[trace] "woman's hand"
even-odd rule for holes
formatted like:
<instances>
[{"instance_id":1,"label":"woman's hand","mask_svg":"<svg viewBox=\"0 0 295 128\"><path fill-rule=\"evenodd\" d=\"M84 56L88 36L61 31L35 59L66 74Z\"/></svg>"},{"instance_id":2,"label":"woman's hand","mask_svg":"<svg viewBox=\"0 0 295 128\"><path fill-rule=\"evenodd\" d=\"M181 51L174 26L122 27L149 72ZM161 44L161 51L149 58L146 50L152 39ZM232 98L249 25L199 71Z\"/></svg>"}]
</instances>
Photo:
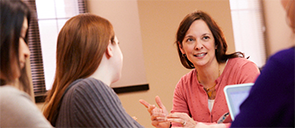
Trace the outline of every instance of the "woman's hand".
<instances>
[{"instance_id":1,"label":"woman's hand","mask_svg":"<svg viewBox=\"0 0 295 128\"><path fill-rule=\"evenodd\" d=\"M220 124L215 123L209 124L204 123L200 122L197 122L195 121L191 118L185 113L184 113L174 112L176 113L172 113L167 116L167 121L174 122L182 124L182 127L178 127L181 128L225 128L229 127L229 123L228 125L222 123ZM172 127L175 128L177 127Z\"/></svg>"},{"instance_id":2,"label":"woman's hand","mask_svg":"<svg viewBox=\"0 0 295 128\"><path fill-rule=\"evenodd\" d=\"M184 113L174 112L176 113L172 113L167 116L167 121L172 122L178 123L182 124L182 127L191 128L195 128L196 124L197 124L193 119L188 116L188 114Z\"/></svg>"},{"instance_id":3,"label":"woman's hand","mask_svg":"<svg viewBox=\"0 0 295 128\"><path fill-rule=\"evenodd\" d=\"M154 105L152 105L147 102L143 100L139 100L140 103L144 105L147 109L151 116L152 125L158 128L169 128L171 123L166 121L166 117L168 114L168 112L166 108L162 103L159 97L157 95L155 98L157 105L158 103L159 108Z\"/></svg>"}]
</instances>

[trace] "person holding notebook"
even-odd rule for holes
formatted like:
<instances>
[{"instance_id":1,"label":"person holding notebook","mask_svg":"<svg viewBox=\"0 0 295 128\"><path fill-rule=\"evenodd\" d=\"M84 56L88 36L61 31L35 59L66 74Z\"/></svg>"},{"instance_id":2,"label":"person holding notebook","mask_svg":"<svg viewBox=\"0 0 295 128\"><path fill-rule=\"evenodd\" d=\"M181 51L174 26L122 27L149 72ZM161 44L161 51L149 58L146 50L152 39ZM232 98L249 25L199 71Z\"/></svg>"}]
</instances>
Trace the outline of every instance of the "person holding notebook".
<instances>
[{"instance_id":1,"label":"person holding notebook","mask_svg":"<svg viewBox=\"0 0 295 128\"><path fill-rule=\"evenodd\" d=\"M256 64L244 58L244 54L240 52L235 52L227 55L227 44L223 32L214 20L206 13L202 11L194 11L186 16L181 22L176 35L176 41L175 41L180 60L185 68L193 69L179 80L174 91L173 106L171 113L173 113L175 117L173 121L168 121L164 118L169 114L165 107L161 102L159 97L155 97L160 109L143 100L139 100L148 110L151 115L152 125L156 127L168 128L171 124L174 127L187 127L192 126L197 122L212 123L216 123L220 117L229 111L227 105L223 91L223 89L226 85L248 83L253 83L259 74L259 70ZM232 119L228 118L223 123L230 123Z\"/></svg>"}]
</instances>

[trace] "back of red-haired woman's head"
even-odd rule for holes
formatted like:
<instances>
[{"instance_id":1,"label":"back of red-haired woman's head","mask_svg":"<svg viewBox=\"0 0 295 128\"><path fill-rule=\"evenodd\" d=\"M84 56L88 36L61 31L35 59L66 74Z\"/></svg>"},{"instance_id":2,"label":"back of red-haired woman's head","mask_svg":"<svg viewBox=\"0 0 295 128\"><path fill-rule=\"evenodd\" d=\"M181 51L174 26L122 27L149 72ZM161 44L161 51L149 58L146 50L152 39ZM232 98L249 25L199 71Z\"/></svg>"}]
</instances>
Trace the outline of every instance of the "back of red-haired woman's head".
<instances>
[{"instance_id":1,"label":"back of red-haired woman's head","mask_svg":"<svg viewBox=\"0 0 295 128\"><path fill-rule=\"evenodd\" d=\"M95 72L99 65L106 50L109 43L114 43L114 32L111 24L108 20L93 14L80 14L69 19L65 24L61 30L58 36L57 44L56 61L56 70L54 82L52 88L47 97L46 101L47 105L44 111L44 116L50 121L53 126L55 125L55 116L58 111L58 107L61 98L64 92L69 85L71 83L75 80L81 78L86 78L90 76Z\"/></svg>"},{"instance_id":2,"label":"back of red-haired woman's head","mask_svg":"<svg viewBox=\"0 0 295 128\"><path fill-rule=\"evenodd\" d=\"M113 37L114 39L114 34L113 29L111 23L107 20L101 17L91 14L81 14L72 18L68 21L66 23L60 32L58 37L57 46L57 53L56 57L57 61L57 71L56 75L57 78L68 77L75 79L83 77L87 77L91 75L98 67L109 42Z\"/></svg>"}]
</instances>

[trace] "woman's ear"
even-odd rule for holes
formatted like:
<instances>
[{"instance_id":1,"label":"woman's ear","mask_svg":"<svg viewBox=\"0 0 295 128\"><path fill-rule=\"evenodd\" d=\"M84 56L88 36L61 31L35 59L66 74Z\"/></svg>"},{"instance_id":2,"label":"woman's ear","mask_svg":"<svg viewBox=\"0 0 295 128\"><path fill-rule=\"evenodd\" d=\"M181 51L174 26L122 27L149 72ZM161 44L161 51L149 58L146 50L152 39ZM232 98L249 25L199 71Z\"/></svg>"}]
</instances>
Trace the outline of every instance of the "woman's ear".
<instances>
[{"instance_id":1,"label":"woman's ear","mask_svg":"<svg viewBox=\"0 0 295 128\"><path fill-rule=\"evenodd\" d=\"M179 48L179 49L183 55L184 54L186 53L183 51L183 48L181 42L178 41L177 44Z\"/></svg>"},{"instance_id":2,"label":"woman's ear","mask_svg":"<svg viewBox=\"0 0 295 128\"><path fill-rule=\"evenodd\" d=\"M111 43L109 43L106 50L106 55L108 59L113 56L113 48Z\"/></svg>"}]
</instances>

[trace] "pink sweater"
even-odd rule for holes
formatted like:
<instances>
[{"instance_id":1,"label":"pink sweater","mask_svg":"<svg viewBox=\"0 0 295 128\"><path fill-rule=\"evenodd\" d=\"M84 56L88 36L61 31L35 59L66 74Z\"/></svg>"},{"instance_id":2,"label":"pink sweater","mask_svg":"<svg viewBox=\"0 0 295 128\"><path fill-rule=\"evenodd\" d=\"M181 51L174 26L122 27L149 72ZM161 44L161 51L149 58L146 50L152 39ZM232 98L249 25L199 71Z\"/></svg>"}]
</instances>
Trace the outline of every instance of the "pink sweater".
<instances>
[{"instance_id":1,"label":"pink sweater","mask_svg":"<svg viewBox=\"0 0 295 128\"><path fill-rule=\"evenodd\" d=\"M244 58L232 58L234 59L229 59L222 74L217 78L215 87L216 91L216 96L213 107L211 113L208 107L208 97L202 86L198 81L196 75L196 71L195 69L191 71L182 77L176 86L174 92L173 103L173 107L171 113L176 112L181 112L186 113L194 119L195 121L207 123L216 123L217 121L224 113L229 112L223 90L226 85L246 83L254 83L257 77L260 73L255 63ZM223 123L230 123L231 121L230 115ZM180 126L182 125L173 122L172 126Z\"/></svg>"}]
</instances>

